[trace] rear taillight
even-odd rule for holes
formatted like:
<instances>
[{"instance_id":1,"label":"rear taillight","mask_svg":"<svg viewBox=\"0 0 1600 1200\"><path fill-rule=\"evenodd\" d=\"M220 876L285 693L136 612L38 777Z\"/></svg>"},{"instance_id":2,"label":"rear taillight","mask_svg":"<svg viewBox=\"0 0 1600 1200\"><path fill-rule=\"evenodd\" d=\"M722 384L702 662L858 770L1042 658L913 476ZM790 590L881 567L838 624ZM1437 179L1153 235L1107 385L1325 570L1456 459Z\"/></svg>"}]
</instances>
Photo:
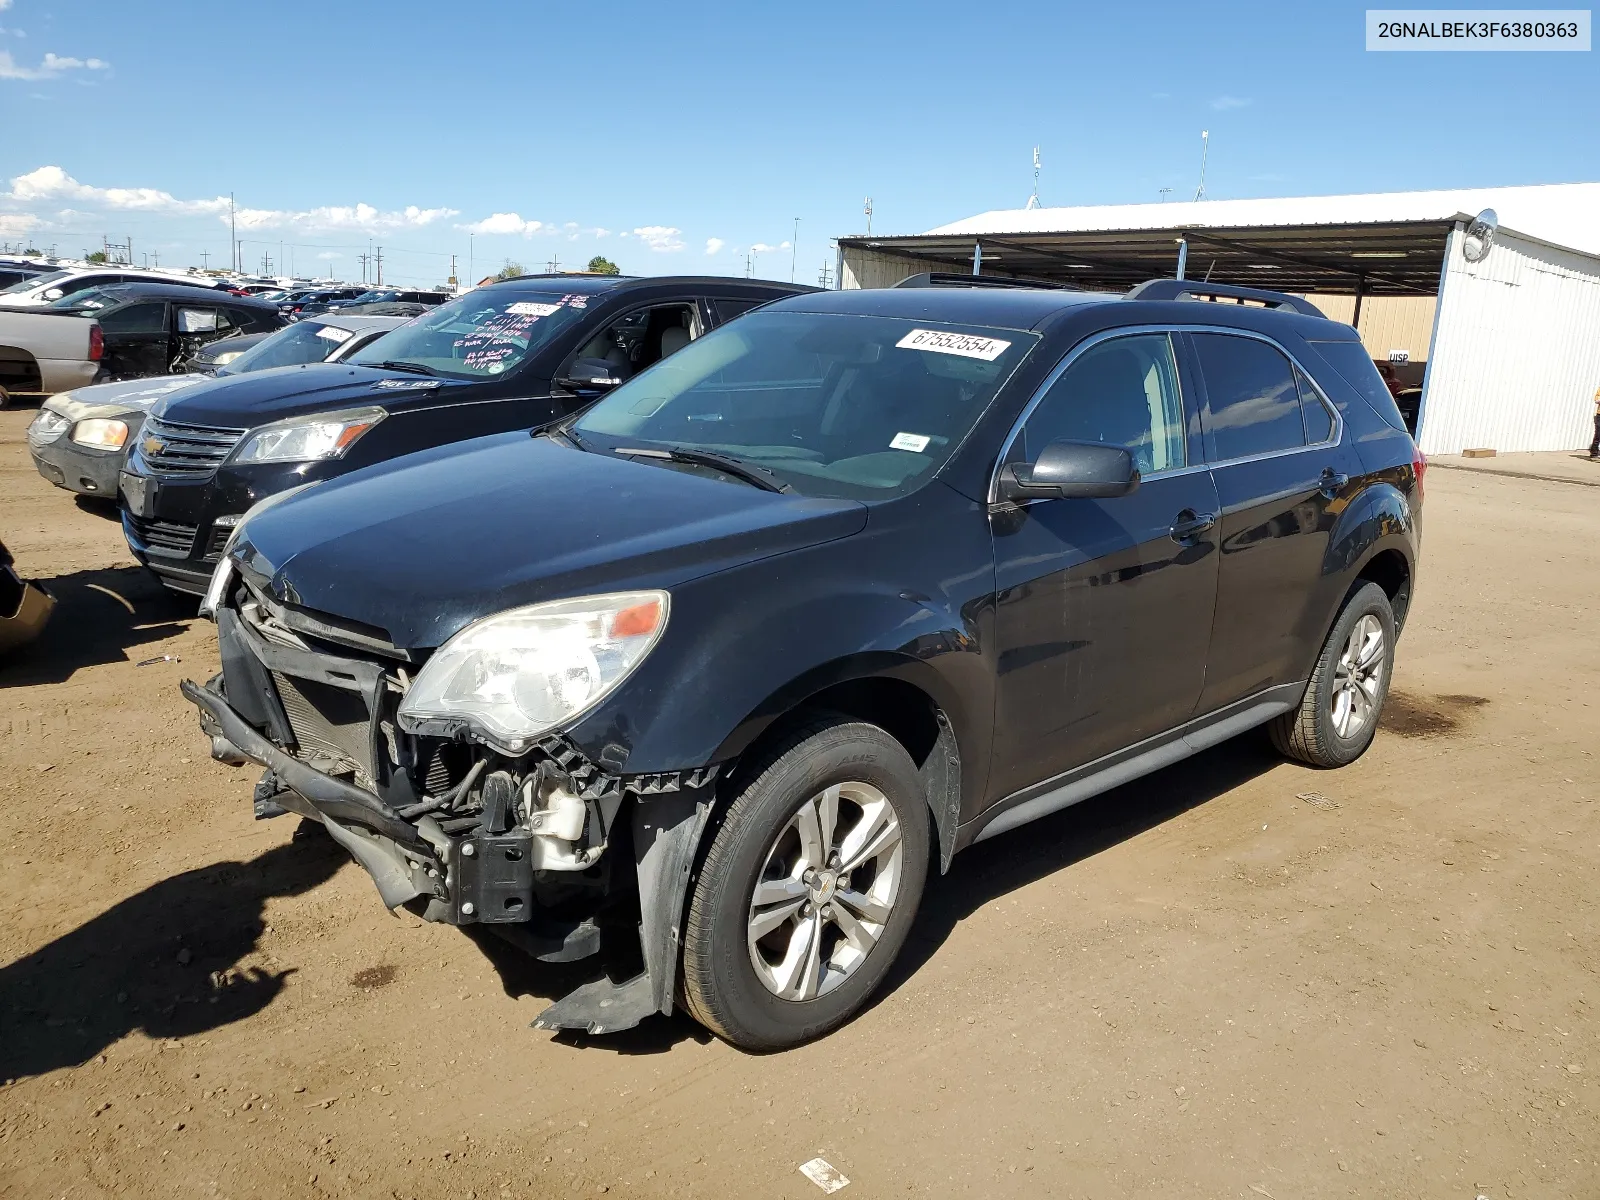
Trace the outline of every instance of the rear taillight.
<instances>
[{"instance_id":1,"label":"rear taillight","mask_svg":"<svg viewBox=\"0 0 1600 1200\"><path fill-rule=\"evenodd\" d=\"M1427 466L1426 457L1420 449L1414 447L1413 454L1413 467L1418 500L1422 500L1424 478Z\"/></svg>"},{"instance_id":2,"label":"rear taillight","mask_svg":"<svg viewBox=\"0 0 1600 1200\"><path fill-rule=\"evenodd\" d=\"M90 325L88 361L98 362L102 360L104 352L104 338L102 329L96 322Z\"/></svg>"}]
</instances>

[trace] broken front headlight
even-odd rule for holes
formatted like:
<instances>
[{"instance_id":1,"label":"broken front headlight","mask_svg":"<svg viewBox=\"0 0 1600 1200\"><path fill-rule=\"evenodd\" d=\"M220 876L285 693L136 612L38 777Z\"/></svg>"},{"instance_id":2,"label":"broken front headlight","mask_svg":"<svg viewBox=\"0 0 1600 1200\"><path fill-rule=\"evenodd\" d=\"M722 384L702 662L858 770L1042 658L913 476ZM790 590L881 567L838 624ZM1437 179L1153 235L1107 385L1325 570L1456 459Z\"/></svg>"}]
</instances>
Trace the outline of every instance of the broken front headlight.
<instances>
[{"instance_id":1,"label":"broken front headlight","mask_svg":"<svg viewBox=\"0 0 1600 1200\"><path fill-rule=\"evenodd\" d=\"M477 621L452 637L429 659L406 694L397 714L406 731L446 733L464 725L492 747L513 755L526 752L538 737L576 718L611 692L633 671L658 641L668 619L669 595L663 591L639 591L561 600L509 610Z\"/></svg>"}]
</instances>

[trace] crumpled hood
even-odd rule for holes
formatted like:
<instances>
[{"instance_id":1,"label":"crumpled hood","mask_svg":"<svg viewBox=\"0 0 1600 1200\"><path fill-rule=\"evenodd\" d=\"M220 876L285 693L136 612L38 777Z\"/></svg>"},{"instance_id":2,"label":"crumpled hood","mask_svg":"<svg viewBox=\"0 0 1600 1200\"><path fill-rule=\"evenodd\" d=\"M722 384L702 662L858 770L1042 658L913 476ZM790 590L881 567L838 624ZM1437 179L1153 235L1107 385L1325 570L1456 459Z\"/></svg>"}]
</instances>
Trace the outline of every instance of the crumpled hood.
<instances>
[{"instance_id":1,"label":"crumpled hood","mask_svg":"<svg viewBox=\"0 0 1600 1200\"><path fill-rule=\"evenodd\" d=\"M42 406L72 421L94 418L114 417L131 412L146 412L159 401L177 391L211 379L209 375L198 373L137 379L87 386L50 397Z\"/></svg>"},{"instance_id":2,"label":"crumpled hood","mask_svg":"<svg viewBox=\"0 0 1600 1200\"><path fill-rule=\"evenodd\" d=\"M416 403L418 397L427 397L430 404L447 391L471 385L463 381L436 379L392 370L342 364L314 363L217 377L172 395L153 409L153 416L173 422L247 429L298 416L375 405L391 410Z\"/></svg>"},{"instance_id":3,"label":"crumpled hood","mask_svg":"<svg viewBox=\"0 0 1600 1200\"><path fill-rule=\"evenodd\" d=\"M247 574L283 601L384 630L391 642L406 649L434 648L473 619L506 609L567 596L644 587L669 587L720 569L851 535L864 527L868 509L859 502L772 493L673 468L585 452L519 432L441 447L311 487L253 517L242 532L233 555Z\"/></svg>"}]
</instances>

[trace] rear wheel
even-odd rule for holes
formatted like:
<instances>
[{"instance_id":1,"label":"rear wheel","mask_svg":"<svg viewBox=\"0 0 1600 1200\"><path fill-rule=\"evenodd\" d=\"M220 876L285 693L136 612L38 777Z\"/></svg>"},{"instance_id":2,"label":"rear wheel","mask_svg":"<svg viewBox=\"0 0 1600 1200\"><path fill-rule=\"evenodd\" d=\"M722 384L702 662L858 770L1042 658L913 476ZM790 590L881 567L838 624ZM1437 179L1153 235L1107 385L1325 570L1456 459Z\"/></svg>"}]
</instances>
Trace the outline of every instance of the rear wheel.
<instances>
[{"instance_id":1,"label":"rear wheel","mask_svg":"<svg viewBox=\"0 0 1600 1200\"><path fill-rule=\"evenodd\" d=\"M735 797L706 857L695 888L685 931L683 982L690 1014L727 1041L747 1049L775 1049L795 1044L839 1026L859 1009L889 970L913 921L925 881L930 851L929 815L915 765L901 745L877 726L837 718L810 726L787 740Z\"/></svg>"},{"instance_id":2,"label":"rear wheel","mask_svg":"<svg viewBox=\"0 0 1600 1200\"><path fill-rule=\"evenodd\" d=\"M1275 746L1283 753L1318 767L1339 767L1354 761L1369 747L1375 735L1391 679L1396 632L1393 613L1387 595L1377 584L1366 583L1353 593L1330 631L1299 707L1275 719L1268 727Z\"/></svg>"}]
</instances>

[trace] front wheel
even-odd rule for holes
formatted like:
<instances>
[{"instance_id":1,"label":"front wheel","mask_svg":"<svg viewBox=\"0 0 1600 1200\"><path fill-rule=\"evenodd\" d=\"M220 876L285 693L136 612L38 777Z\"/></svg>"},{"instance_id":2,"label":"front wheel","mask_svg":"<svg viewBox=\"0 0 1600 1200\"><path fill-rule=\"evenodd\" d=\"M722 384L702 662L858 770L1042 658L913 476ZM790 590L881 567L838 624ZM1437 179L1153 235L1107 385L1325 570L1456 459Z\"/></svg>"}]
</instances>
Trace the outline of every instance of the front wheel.
<instances>
[{"instance_id":1,"label":"front wheel","mask_svg":"<svg viewBox=\"0 0 1600 1200\"><path fill-rule=\"evenodd\" d=\"M790 737L736 795L702 865L685 929L683 975L686 1006L695 1018L733 1045L754 1050L788 1047L839 1026L857 1012L883 979L909 932L924 887L930 854L929 813L915 765L903 747L879 727L841 718L820 721Z\"/></svg>"},{"instance_id":2,"label":"front wheel","mask_svg":"<svg viewBox=\"0 0 1600 1200\"><path fill-rule=\"evenodd\" d=\"M1387 595L1377 584L1366 583L1352 594L1327 637L1299 707L1275 719L1268 727L1275 746L1283 753L1318 767L1340 767L1354 761L1370 746L1377 729L1392 673L1396 634L1393 612Z\"/></svg>"}]
</instances>

